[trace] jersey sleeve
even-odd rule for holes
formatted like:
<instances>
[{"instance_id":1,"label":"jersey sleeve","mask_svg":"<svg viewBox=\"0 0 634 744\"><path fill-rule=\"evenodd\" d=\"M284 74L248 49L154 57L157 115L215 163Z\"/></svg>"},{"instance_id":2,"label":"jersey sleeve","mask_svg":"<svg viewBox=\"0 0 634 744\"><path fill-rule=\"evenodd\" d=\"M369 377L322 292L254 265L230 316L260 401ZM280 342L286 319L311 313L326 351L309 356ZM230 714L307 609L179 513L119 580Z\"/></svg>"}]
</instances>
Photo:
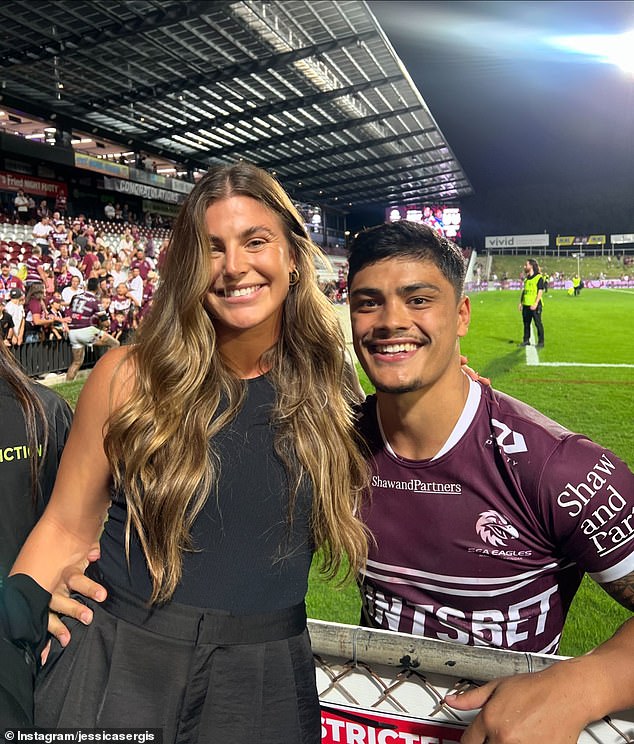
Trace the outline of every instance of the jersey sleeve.
<instances>
[{"instance_id":1,"label":"jersey sleeve","mask_svg":"<svg viewBox=\"0 0 634 744\"><path fill-rule=\"evenodd\" d=\"M582 436L574 435L563 439L545 464L539 483L539 499L553 538L563 556L573 561L599 583L616 580L634 571L634 476L626 464L610 451Z\"/></svg>"}]
</instances>

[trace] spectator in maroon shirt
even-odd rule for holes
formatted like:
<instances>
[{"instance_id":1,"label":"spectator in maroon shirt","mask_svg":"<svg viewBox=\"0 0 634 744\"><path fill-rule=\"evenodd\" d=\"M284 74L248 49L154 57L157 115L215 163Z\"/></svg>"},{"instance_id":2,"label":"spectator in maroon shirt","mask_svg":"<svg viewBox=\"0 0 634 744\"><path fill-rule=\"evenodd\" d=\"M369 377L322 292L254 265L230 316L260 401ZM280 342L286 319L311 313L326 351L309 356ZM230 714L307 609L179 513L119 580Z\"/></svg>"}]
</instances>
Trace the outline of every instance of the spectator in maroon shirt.
<instances>
[{"instance_id":1,"label":"spectator in maroon shirt","mask_svg":"<svg viewBox=\"0 0 634 744\"><path fill-rule=\"evenodd\" d=\"M56 290L63 291L67 287L71 285L73 274L69 271L67 262L64 259L55 270L55 274Z\"/></svg>"},{"instance_id":2,"label":"spectator in maroon shirt","mask_svg":"<svg viewBox=\"0 0 634 744\"><path fill-rule=\"evenodd\" d=\"M55 225L54 230L50 233L49 242L54 247L50 254L56 259L61 253L62 244L67 246L67 230L62 220Z\"/></svg>"},{"instance_id":3,"label":"spectator in maroon shirt","mask_svg":"<svg viewBox=\"0 0 634 744\"><path fill-rule=\"evenodd\" d=\"M33 283L27 286L27 292L25 302L25 343L36 343L44 339L46 333L55 322L49 316L45 301L45 288L43 283Z\"/></svg>"},{"instance_id":4,"label":"spectator in maroon shirt","mask_svg":"<svg viewBox=\"0 0 634 744\"><path fill-rule=\"evenodd\" d=\"M149 273L152 269L152 265L145 257L144 251L142 248L138 248L135 255L130 264L130 269L132 270L138 268L140 275L144 282L147 278Z\"/></svg>"},{"instance_id":5,"label":"spectator in maroon shirt","mask_svg":"<svg viewBox=\"0 0 634 744\"><path fill-rule=\"evenodd\" d=\"M67 241L63 241L65 242L60 243L58 250L59 251L58 255L55 259L53 265L54 271L58 273L62 264L67 262L70 257L69 245Z\"/></svg>"},{"instance_id":6,"label":"spectator in maroon shirt","mask_svg":"<svg viewBox=\"0 0 634 744\"><path fill-rule=\"evenodd\" d=\"M100 266L99 258L93 250L87 249L82 259L79 267L85 279L91 278L96 267Z\"/></svg>"},{"instance_id":7,"label":"spectator in maroon shirt","mask_svg":"<svg viewBox=\"0 0 634 744\"><path fill-rule=\"evenodd\" d=\"M128 319L132 327L134 327L139 306L134 295L128 288L126 284L121 283L117 286L115 294L112 297L110 309L111 315L118 311L122 311Z\"/></svg>"},{"instance_id":8,"label":"spectator in maroon shirt","mask_svg":"<svg viewBox=\"0 0 634 744\"><path fill-rule=\"evenodd\" d=\"M117 311L112 318L110 325L110 334L122 344L130 333L131 327L125 313L121 311Z\"/></svg>"},{"instance_id":9,"label":"spectator in maroon shirt","mask_svg":"<svg viewBox=\"0 0 634 744\"><path fill-rule=\"evenodd\" d=\"M44 262L42 258L42 253L40 247L36 245L33 247L31 255L25 260L26 272L25 284L27 287L31 284L38 283L46 283L47 277L44 267Z\"/></svg>"}]
</instances>

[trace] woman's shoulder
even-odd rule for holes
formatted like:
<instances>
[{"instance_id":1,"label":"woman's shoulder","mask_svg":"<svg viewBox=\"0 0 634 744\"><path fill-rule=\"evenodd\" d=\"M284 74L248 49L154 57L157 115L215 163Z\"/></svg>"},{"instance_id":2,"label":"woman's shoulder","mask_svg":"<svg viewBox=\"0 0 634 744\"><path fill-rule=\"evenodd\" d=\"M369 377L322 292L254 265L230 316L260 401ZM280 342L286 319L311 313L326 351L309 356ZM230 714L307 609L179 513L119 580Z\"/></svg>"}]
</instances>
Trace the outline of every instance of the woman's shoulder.
<instances>
[{"instance_id":1,"label":"woman's shoulder","mask_svg":"<svg viewBox=\"0 0 634 744\"><path fill-rule=\"evenodd\" d=\"M111 349L102 356L90 373L82 391L81 398L95 404L103 405L107 401L109 410L119 407L130 394L135 379L136 367L132 345Z\"/></svg>"}]
</instances>

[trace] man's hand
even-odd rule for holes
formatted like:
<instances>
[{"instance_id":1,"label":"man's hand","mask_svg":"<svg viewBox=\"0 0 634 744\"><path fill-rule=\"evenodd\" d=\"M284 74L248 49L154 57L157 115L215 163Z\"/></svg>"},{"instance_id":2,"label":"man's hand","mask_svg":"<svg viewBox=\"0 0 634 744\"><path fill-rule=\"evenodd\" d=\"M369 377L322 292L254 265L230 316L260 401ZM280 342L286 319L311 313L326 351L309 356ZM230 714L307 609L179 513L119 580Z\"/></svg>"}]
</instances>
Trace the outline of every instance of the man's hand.
<instances>
[{"instance_id":1,"label":"man's hand","mask_svg":"<svg viewBox=\"0 0 634 744\"><path fill-rule=\"evenodd\" d=\"M74 618L86 625L92 623L93 614L91 609L81 602L72 598L70 594L74 592L99 602L105 600L107 593L105 588L85 575L85 571L89 564L99 559L100 555L98 545L90 551L85 560L66 568L62 575L62 580L56 591L51 595L48 630L51 635L55 636L63 648L70 642L70 632L61 619L62 615Z\"/></svg>"},{"instance_id":2,"label":"man's hand","mask_svg":"<svg viewBox=\"0 0 634 744\"><path fill-rule=\"evenodd\" d=\"M485 385L490 386L491 382L489 378L483 377L478 374L475 370L468 366L468 359L465 355L460 355L460 362L462 370L473 380L482 382Z\"/></svg>"},{"instance_id":3,"label":"man's hand","mask_svg":"<svg viewBox=\"0 0 634 744\"><path fill-rule=\"evenodd\" d=\"M575 670L571 670L567 663L560 662L541 672L496 679L478 688L462 693L446 696L445 703L458 710L482 709L467 729L460 740L462 744L531 744L545 741L549 744L576 744L581 732L592 719L587 700L592 697L591 687L583 692L577 683L584 679L576 679Z\"/></svg>"}]
</instances>

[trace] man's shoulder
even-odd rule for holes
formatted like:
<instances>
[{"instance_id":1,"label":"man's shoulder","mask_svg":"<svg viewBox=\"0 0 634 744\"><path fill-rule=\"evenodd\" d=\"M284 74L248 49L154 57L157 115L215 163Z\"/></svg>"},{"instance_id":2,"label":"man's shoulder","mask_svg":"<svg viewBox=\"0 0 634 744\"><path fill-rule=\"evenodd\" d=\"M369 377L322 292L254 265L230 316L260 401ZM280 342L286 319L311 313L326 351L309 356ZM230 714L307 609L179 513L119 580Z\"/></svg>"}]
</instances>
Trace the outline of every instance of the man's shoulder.
<instances>
[{"instance_id":1,"label":"man's shoulder","mask_svg":"<svg viewBox=\"0 0 634 744\"><path fill-rule=\"evenodd\" d=\"M514 397L493 388L484 386L483 401L487 407L490 418L508 425L512 428L519 426L526 430L530 430L536 436L550 437L559 440L563 439L574 434L570 430L544 414L534 407Z\"/></svg>"},{"instance_id":2,"label":"man's shoulder","mask_svg":"<svg viewBox=\"0 0 634 744\"><path fill-rule=\"evenodd\" d=\"M533 484L536 489L543 489L544 483L540 480L547 469L549 476L549 486L557 488L557 484L564 485L575 473L590 469L604 456L612 457L614 453L581 433L573 432L529 405L498 391L489 390L483 397L488 407L489 422L498 447L503 452L511 470L526 484Z\"/></svg>"}]
</instances>

